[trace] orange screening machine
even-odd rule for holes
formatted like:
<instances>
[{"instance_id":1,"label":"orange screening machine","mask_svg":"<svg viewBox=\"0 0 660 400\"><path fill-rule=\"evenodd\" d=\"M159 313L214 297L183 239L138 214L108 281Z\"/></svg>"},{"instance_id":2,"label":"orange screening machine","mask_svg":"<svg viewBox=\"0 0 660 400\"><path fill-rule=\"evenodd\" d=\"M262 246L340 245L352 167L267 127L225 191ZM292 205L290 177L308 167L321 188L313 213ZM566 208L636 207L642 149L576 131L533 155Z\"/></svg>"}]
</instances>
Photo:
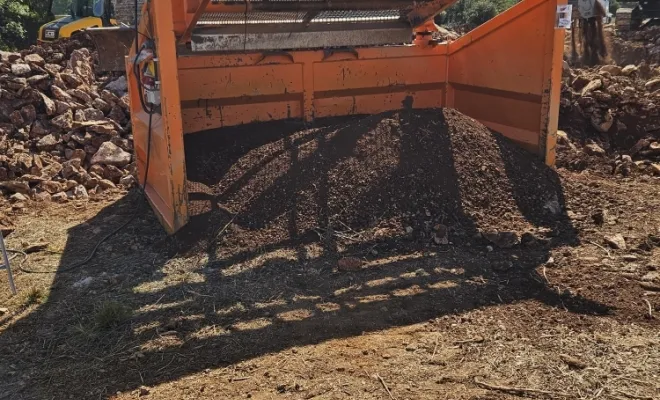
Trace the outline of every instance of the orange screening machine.
<instances>
[{"instance_id":1,"label":"orange screening machine","mask_svg":"<svg viewBox=\"0 0 660 400\"><path fill-rule=\"evenodd\" d=\"M566 4L566 0L525 0L454 42L435 43L433 17L456 1L366 0L149 0L142 9L137 47L127 58L135 150L141 182L151 203L168 232L173 233L186 224L189 218L184 146L184 135L206 130L259 121L294 119L309 121L318 118L356 114L371 114L410 107L415 109L453 107L501 133L553 164L555 151L564 40L564 29L557 29L557 5Z\"/></svg>"}]
</instances>

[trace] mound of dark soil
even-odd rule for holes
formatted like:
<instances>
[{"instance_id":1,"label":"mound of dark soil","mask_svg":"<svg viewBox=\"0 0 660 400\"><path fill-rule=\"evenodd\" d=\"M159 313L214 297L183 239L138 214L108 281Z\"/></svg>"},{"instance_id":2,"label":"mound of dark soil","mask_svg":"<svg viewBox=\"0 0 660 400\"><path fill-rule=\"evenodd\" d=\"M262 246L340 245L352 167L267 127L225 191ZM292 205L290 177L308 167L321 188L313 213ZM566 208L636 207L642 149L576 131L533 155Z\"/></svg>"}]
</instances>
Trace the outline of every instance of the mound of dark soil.
<instances>
[{"instance_id":1,"label":"mound of dark soil","mask_svg":"<svg viewBox=\"0 0 660 400\"><path fill-rule=\"evenodd\" d=\"M560 217L563 198L557 175L536 156L518 147L474 120L454 110L444 109L380 114L359 119L347 118L331 120L307 129L292 123L252 125L191 135L186 138L186 153L191 207L198 216L192 219L214 224L214 234L222 237L221 248L247 250L303 241L330 241L338 245L406 238L408 243L442 244L445 230L451 242L469 241L480 230L511 231L520 232L542 226L554 226ZM189 229L199 234L199 227L194 220Z\"/></svg>"}]
</instances>

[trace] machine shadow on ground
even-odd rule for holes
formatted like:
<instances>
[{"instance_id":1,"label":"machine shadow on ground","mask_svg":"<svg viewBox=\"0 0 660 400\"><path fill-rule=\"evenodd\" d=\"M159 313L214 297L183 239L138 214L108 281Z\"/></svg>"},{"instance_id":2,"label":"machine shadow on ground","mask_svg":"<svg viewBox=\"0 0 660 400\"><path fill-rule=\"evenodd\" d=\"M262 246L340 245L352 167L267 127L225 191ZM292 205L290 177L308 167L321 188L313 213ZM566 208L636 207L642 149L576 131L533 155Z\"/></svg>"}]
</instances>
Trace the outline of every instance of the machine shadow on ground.
<instances>
[{"instance_id":1,"label":"machine shadow on ground","mask_svg":"<svg viewBox=\"0 0 660 400\"><path fill-rule=\"evenodd\" d=\"M535 270L547 260L552 248L579 243L569 218L563 213L550 222L537 218L539 205L526 203L524 192L535 188L513 186L520 194L519 208L534 224L555 230L554 237L545 243L489 253L470 242L478 228L463 211L450 151L440 155L403 144L398 169L389 173L405 175L420 168L442 168L437 181L418 182L422 188L440 185L447 188L449 207L456 212L446 224L460 226L454 231L466 239L449 246L418 246L416 238L402 237L368 238L361 242L341 243L302 223L322 224L332 216L324 203L331 188L323 188L329 170L348 156L352 145L373 126L368 119L356 136L334 135L334 139L316 148L330 153L319 162L314 152L297 161L294 143L304 143L305 138L292 139L288 150L291 169L274 180L278 183L250 197L241 215L219 207L231 191L237 192L251 177L244 175L219 193L190 193L191 200L208 202L208 207L175 237L166 238L157 220L136 192L107 207L89 221L70 229L61 262L62 269L83 258L95 241L123 222L116 215L129 215L138 203L146 211L126 229L111 239L85 269L58 274L46 303L1 334L0 348L24 350L6 353L15 369L26 373L2 377L11 399L53 397L106 398L118 392L169 382L204 370L225 367L263 355L288 349L421 322L476 309L533 300L579 314L604 315L610 312L607 306L577 295L559 294ZM212 162L216 173L204 176L206 187L221 181L241 155L269 141L275 141L300 128L295 124L283 123L258 139L248 136L250 127L244 127L246 135L218 136L198 162ZM230 222L240 229L258 232L282 216L287 219L287 235L270 237L278 240L231 253L225 252L216 234ZM370 208L356 211L349 223L370 223L358 220L362 212L387 216L395 206L397 213L406 211L405 198L393 196L390 202L378 202L388 184L384 181L361 194ZM294 199L311 185L322 186L314 192L319 206L310 211L316 218L300 218ZM360 270L341 271L336 268L339 254L361 257L365 262ZM213 149L232 145L241 149L236 157L218 158ZM558 193L557 202L565 209L559 178L547 183ZM74 284L89 275L95 279L88 287L74 289ZM192 165L188 165L189 179L200 181ZM521 166L506 164L511 174L520 174ZM105 317L109 303L118 311ZM281 203L268 206L279 197ZM258 167L249 172L258 175ZM30 357L22 356L28 348Z\"/></svg>"}]
</instances>

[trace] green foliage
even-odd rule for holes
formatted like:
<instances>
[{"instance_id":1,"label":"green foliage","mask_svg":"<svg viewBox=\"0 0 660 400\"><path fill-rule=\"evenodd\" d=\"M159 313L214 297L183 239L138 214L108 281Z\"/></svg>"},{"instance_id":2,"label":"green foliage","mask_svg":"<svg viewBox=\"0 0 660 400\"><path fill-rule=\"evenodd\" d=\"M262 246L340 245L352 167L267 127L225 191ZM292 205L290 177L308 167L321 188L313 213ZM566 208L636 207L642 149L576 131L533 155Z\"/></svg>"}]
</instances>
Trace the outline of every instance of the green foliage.
<instances>
[{"instance_id":1,"label":"green foliage","mask_svg":"<svg viewBox=\"0 0 660 400\"><path fill-rule=\"evenodd\" d=\"M31 44L35 43L38 31L40 25L52 19L49 8L50 4L50 0L0 0L0 49L5 50L13 50L27 47ZM70 4L71 0L54 0L54 3L67 7L66 4Z\"/></svg>"},{"instance_id":2,"label":"green foliage","mask_svg":"<svg viewBox=\"0 0 660 400\"><path fill-rule=\"evenodd\" d=\"M618 0L611 0L610 3L609 8L609 12L613 15L615 15L617 11L621 6Z\"/></svg>"},{"instance_id":3,"label":"green foliage","mask_svg":"<svg viewBox=\"0 0 660 400\"><path fill-rule=\"evenodd\" d=\"M465 28L472 29L486 22L498 14L519 2L521 0L460 0L443 13L438 22L456 28Z\"/></svg>"}]
</instances>

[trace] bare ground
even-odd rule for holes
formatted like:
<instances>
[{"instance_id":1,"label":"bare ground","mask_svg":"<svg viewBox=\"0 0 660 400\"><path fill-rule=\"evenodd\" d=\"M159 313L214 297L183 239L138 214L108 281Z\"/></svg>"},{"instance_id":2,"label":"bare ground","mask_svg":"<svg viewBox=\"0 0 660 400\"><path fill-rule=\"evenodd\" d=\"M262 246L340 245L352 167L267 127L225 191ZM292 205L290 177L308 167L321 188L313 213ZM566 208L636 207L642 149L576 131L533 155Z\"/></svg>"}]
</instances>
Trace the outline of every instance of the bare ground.
<instances>
[{"instance_id":1,"label":"bare ground","mask_svg":"<svg viewBox=\"0 0 660 400\"><path fill-rule=\"evenodd\" d=\"M619 179L588 169L580 173L560 170L556 176L562 209L561 224L545 226L532 218L527 222L536 228L533 242L507 249L487 249L488 243L467 236L446 246L404 237L399 225L390 225L394 241L355 236L375 228L367 224L357 233L346 228L330 250L324 241L279 238L266 246L239 243L265 227L251 227L231 207L200 214L179 236L167 238L151 211L137 193L103 202L33 208L17 218L17 230L6 241L13 250L47 242L47 249L13 259L14 268L60 271L56 274L15 273L20 295L11 297L8 290L0 290L0 399L102 398L125 399L141 396L154 399L240 398L349 399L497 399L527 397L570 399L660 399L660 277L660 203L658 179ZM133 216L138 206L138 218L104 244L89 264L66 271L85 257L98 240ZM348 271L338 268L337 260L346 254L360 258L362 267ZM622 234L627 249L613 249L604 242L604 235ZM6 288L6 276L0 276L0 288ZM519 226L517 217L509 218L512 227ZM492 228L492 217L482 219Z\"/></svg>"}]
</instances>

